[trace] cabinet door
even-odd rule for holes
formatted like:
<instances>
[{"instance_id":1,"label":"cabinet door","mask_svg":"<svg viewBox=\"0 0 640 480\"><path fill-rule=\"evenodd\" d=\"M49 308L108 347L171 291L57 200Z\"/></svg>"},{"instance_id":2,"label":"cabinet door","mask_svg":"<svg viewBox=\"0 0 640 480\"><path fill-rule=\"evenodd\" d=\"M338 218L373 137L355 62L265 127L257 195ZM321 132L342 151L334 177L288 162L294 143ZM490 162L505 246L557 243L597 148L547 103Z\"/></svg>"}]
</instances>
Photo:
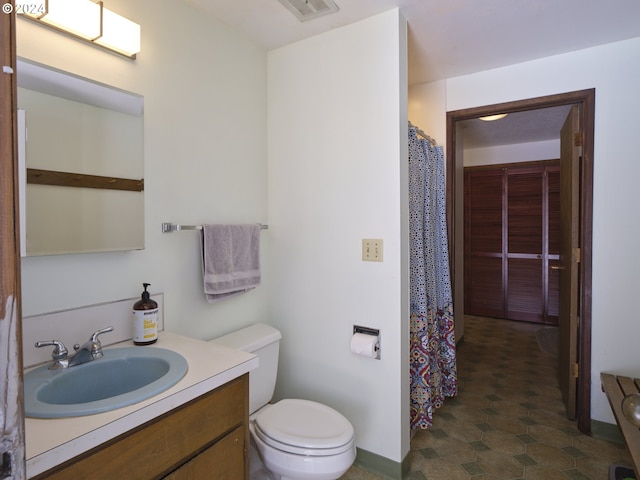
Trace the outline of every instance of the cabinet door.
<instances>
[{"instance_id":1,"label":"cabinet door","mask_svg":"<svg viewBox=\"0 0 640 480\"><path fill-rule=\"evenodd\" d=\"M503 238L503 169L498 170L465 172L465 313L484 316L504 317L504 305Z\"/></svg>"},{"instance_id":2,"label":"cabinet door","mask_svg":"<svg viewBox=\"0 0 640 480\"><path fill-rule=\"evenodd\" d=\"M177 470L165 477L165 480L192 480L205 479L228 480L244 480L245 476L243 467L245 451L245 442L244 427L240 427L226 436L210 447L192 459Z\"/></svg>"},{"instance_id":3,"label":"cabinet door","mask_svg":"<svg viewBox=\"0 0 640 480\"><path fill-rule=\"evenodd\" d=\"M545 175L544 169L536 168L515 168L507 170L506 204L506 220L507 244L506 258L507 268L507 295L506 318L537 322L544 322L543 263L545 237L544 217L545 207L544 191Z\"/></svg>"}]
</instances>

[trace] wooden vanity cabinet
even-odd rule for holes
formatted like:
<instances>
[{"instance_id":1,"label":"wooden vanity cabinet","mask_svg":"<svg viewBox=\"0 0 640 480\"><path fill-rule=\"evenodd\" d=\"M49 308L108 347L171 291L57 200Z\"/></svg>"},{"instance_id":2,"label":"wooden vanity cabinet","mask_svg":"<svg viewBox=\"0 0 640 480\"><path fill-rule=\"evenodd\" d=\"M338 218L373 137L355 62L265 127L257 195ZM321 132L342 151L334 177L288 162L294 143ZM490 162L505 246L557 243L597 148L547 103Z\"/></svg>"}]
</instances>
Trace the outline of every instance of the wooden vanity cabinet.
<instances>
[{"instance_id":1,"label":"wooden vanity cabinet","mask_svg":"<svg viewBox=\"0 0 640 480\"><path fill-rule=\"evenodd\" d=\"M36 477L35 480L90 479L109 479L145 480L160 479L177 480L188 479L192 480L212 478L223 480L248 479L249 432L248 427L248 373L198 398Z\"/></svg>"}]
</instances>

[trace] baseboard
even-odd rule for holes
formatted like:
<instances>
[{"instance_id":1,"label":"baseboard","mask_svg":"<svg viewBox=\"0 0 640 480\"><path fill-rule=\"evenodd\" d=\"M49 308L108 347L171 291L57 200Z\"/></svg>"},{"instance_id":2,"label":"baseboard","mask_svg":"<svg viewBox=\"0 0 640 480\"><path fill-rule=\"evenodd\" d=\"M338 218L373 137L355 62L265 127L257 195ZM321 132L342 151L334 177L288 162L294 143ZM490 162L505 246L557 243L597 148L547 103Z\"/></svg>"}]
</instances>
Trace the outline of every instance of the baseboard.
<instances>
[{"instance_id":1,"label":"baseboard","mask_svg":"<svg viewBox=\"0 0 640 480\"><path fill-rule=\"evenodd\" d=\"M592 436L609 441L616 443L624 444L624 439L620 430L617 424L612 424L591 419L591 432Z\"/></svg>"},{"instance_id":2,"label":"baseboard","mask_svg":"<svg viewBox=\"0 0 640 480\"><path fill-rule=\"evenodd\" d=\"M357 448L357 454L355 464L372 473L390 480L401 480L408 475L410 463L410 453L409 451L401 463L395 462L387 458L359 448Z\"/></svg>"}]
</instances>

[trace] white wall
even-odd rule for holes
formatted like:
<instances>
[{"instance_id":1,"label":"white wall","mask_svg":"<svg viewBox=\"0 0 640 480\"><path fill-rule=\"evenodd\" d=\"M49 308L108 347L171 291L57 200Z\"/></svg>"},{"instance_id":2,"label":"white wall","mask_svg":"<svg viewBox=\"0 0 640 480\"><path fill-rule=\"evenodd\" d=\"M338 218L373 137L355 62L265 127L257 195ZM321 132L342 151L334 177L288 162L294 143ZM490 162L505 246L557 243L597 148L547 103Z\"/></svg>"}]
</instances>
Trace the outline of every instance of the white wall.
<instances>
[{"instance_id":1,"label":"white wall","mask_svg":"<svg viewBox=\"0 0 640 480\"><path fill-rule=\"evenodd\" d=\"M269 195L271 235L270 254L272 280L269 300L275 324L284 332L277 395L317 399L340 410L355 426L358 447L400 463L409 449L407 235L406 219L407 209L407 127L406 24L397 9L366 20L269 52ZM350 354L349 345L354 323L381 330L381 361ZM384 263L362 262L361 242L364 237L384 239Z\"/></svg>"},{"instance_id":2,"label":"white wall","mask_svg":"<svg viewBox=\"0 0 640 480\"><path fill-rule=\"evenodd\" d=\"M469 148L464 148L464 166L468 167L495 164L513 163L556 159L560 157L560 140L553 140L513 144L495 146L491 147Z\"/></svg>"},{"instance_id":3,"label":"white wall","mask_svg":"<svg viewBox=\"0 0 640 480\"><path fill-rule=\"evenodd\" d=\"M446 83L446 109L428 112L430 116L445 125L447 111L462 109L590 88L596 88L594 174L593 237L593 289L592 376L592 419L615 423L608 403L600 388L599 374L604 371L640 376L640 350L636 347L640 334L640 324L636 317L637 276L640 269L640 256L637 252L637 239L640 234L640 223L637 210L637 179L640 175L640 164L637 160L637 113L640 108L640 97L636 91L640 80L640 37L629 40L469 75L448 79ZM412 88L409 94L412 102L420 102L421 89Z\"/></svg>"},{"instance_id":4,"label":"white wall","mask_svg":"<svg viewBox=\"0 0 640 480\"><path fill-rule=\"evenodd\" d=\"M446 81L443 80L425 84L416 85L409 88L408 101L408 118L413 124L435 139L438 144L446 148L446 117L441 117L440 113L446 111Z\"/></svg>"},{"instance_id":5,"label":"white wall","mask_svg":"<svg viewBox=\"0 0 640 480\"><path fill-rule=\"evenodd\" d=\"M142 50L134 61L106 52L19 18L17 22L17 49L20 56L143 95L145 99L145 209L146 249L139 252L27 258L22 262L23 314L30 315L133 297L140 294L143 282L151 283L151 292L165 292L165 328L200 338L207 338L230 331L238 326L264 319L269 281L267 262L263 261L263 285L246 295L214 305L207 304L203 293L198 232L190 231L162 235L160 223L168 221L185 224L267 222L266 139L266 52L224 25L177 0L136 0L110 0L109 8L141 24ZM262 231L263 253L268 248L269 231ZM87 332L79 325L78 333L83 339Z\"/></svg>"}]
</instances>

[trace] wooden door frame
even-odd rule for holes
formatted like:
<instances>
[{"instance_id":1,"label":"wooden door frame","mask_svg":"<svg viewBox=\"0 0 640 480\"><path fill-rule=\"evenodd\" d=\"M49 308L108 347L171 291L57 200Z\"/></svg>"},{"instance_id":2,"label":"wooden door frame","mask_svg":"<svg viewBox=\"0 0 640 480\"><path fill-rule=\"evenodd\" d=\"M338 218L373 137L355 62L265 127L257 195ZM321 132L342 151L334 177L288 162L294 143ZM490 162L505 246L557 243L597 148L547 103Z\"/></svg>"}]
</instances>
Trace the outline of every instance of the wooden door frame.
<instances>
[{"instance_id":1,"label":"wooden door frame","mask_svg":"<svg viewBox=\"0 0 640 480\"><path fill-rule=\"evenodd\" d=\"M579 374L577 384L577 425L580 432L587 434L591 433L591 352L592 312L592 252L594 144L595 88L577 91L447 112L447 146L446 177L447 191L446 195L448 232L452 282L454 293L454 305L463 305L455 299L455 292L462 292L458 282L464 282L464 278L456 278L456 260L462 265L462 260L456 248L456 238L460 238L457 231L460 212L459 205L464 189L463 182L460 178L461 156L462 138L457 138L461 131L458 127L457 122L493 114L519 112L557 106L579 105L583 135L582 144L582 170L580 176L580 231L581 257L579 303L579 329L578 348Z\"/></svg>"},{"instance_id":2,"label":"wooden door frame","mask_svg":"<svg viewBox=\"0 0 640 480\"><path fill-rule=\"evenodd\" d=\"M18 193L17 128L17 102L15 13L1 13L0 18L0 63L2 67L0 83L0 155L0 354L2 369L4 374L0 384L0 445L0 478L10 477L17 479L26 478L24 426L24 413L22 389L21 287L20 272ZM14 1L4 3L13 9Z\"/></svg>"}]
</instances>

